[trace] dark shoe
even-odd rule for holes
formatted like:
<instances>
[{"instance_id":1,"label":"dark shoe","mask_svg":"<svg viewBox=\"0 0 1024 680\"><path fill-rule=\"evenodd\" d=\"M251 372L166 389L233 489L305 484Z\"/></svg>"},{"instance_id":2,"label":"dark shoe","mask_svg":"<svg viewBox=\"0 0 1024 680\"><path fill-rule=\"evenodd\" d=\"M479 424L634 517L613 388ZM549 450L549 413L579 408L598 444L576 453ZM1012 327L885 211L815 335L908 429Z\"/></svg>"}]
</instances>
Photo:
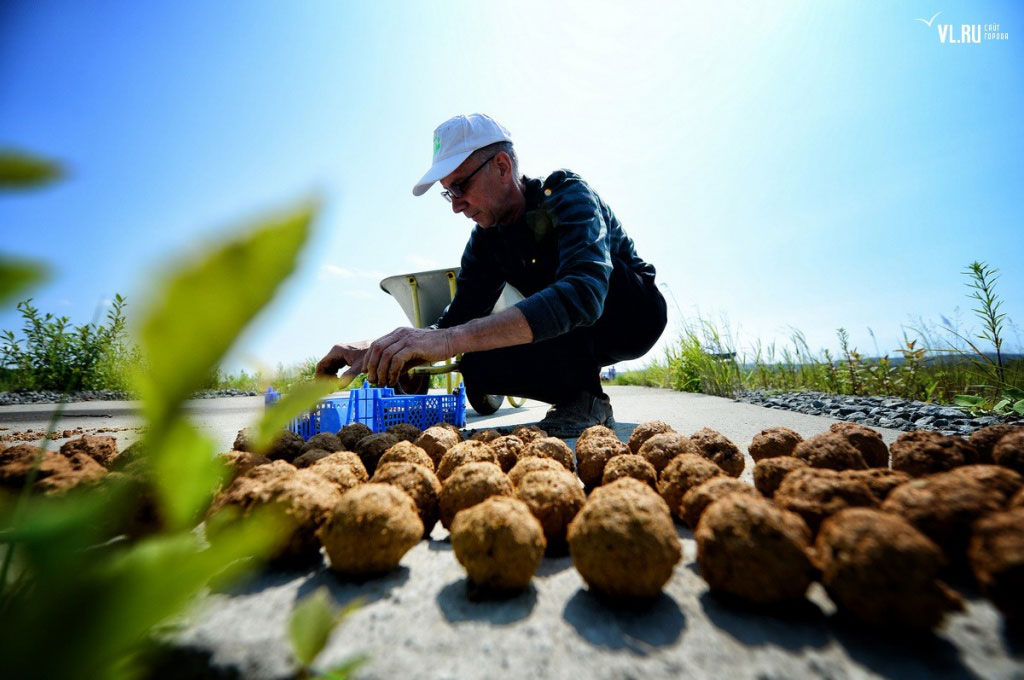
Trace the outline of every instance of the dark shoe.
<instances>
[{"instance_id":1,"label":"dark shoe","mask_svg":"<svg viewBox=\"0 0 1024 680\"><path fill-rule=\"evenodd\" d=\"M583 430L594 425L604 425L614 429L614 420L612 416L612 408L608 396L604 394L597 396L583 390L570 398L551 407L543 420L538 423L539 427L547 432L549 436L564 438L578 437Z\"/></svg>"}]
</instances>

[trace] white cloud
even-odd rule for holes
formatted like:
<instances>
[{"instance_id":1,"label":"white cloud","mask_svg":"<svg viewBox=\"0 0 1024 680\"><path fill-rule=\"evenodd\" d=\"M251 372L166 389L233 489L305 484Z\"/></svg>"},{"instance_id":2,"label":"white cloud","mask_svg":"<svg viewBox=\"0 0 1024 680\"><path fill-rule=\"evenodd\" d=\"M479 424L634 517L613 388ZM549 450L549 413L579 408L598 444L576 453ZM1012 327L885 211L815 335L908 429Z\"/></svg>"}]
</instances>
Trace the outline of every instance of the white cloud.
<instances>
[{"instance_id":1,"label":"white cloud","mask_svg":"<svg viewBox=\"0 0 1024 680\"><path fill-rule=\"evenodd\" d=\"M331 280L366 279L378 281L386 276L378 270L368 270L347 268L332 264L324 264L319 271L319 277L320 281Z\"/></svg>"}]
</instances>

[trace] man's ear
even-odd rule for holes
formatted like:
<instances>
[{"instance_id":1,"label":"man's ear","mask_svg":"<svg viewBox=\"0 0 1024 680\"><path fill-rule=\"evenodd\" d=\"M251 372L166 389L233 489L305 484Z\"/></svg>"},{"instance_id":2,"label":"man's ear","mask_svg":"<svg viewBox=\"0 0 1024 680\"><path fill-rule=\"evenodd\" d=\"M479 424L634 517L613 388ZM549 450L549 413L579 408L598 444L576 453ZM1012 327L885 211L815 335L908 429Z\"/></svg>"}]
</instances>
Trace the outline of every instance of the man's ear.
<instances>
[{"instance_id":1,"label":"man's ear","mask_svg":"<svg viewBox=\"0 0 1024 680\"><path fill-rule=\"evenodd\" d=\"M512 171L512 164L510 156L506 152L502 151L496 154L492 162L494 163L499 170L501 178L503 178L507 175L511 175Z\"/></svg>"}]
</instances>

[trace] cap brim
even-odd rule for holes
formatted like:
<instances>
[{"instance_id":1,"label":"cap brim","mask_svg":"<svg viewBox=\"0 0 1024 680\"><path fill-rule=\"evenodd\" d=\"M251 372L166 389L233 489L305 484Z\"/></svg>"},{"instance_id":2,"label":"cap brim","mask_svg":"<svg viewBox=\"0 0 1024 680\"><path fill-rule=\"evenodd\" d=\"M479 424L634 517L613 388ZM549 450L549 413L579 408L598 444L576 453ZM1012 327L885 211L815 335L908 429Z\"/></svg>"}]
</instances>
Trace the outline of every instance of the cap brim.
<instances>
[{"instance_id":1,"label":"cap brim","mask_svg":"<svg viewBox=\"0 0 1024 680\"><path fill-rule=\"evenodd\" d=\"M426 192L434 183L448 175L460 166L474 151L466 151L435 162L414 187L412 191L413 195L419 196Z\"/></svg>"}]
</instances>

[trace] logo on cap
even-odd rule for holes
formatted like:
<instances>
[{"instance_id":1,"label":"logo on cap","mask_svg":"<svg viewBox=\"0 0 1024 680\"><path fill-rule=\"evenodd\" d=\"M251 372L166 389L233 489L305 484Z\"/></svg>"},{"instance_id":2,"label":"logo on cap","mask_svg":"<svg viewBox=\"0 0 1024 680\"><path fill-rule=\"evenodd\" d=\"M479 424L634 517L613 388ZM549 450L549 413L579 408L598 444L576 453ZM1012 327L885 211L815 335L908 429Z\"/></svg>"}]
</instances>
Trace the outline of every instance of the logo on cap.
<instances>
[{"instance_id":1,"label":"logo on cap","mask_svg":"<svg viewBox=\"0 0 1024 680\"><path fill-rule=\"evenodd\" d=\"M435 132L433 139L433 157L437 155L440 149L441 144L439 135Z\"/></svg>"}]
</instances>

